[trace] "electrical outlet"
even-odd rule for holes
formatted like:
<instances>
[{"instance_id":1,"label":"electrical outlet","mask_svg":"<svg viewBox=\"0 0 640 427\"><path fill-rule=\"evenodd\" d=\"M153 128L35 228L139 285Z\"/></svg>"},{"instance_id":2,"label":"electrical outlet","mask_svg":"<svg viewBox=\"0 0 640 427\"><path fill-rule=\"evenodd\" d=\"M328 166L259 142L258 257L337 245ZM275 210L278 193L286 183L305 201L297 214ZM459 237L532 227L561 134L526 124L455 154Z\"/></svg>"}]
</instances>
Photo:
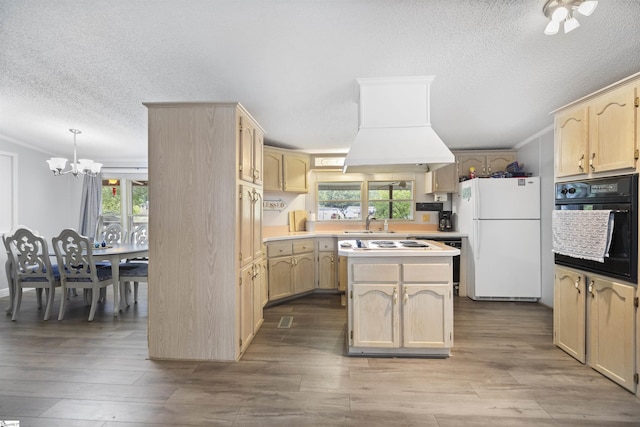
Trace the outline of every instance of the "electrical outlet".
<instances>
[{"instance_id":1,"label":"electrical outlet","mask_svg":"<svg viewBox=\"0 0 640 427\"><path fill-rule=\"evenodd\" d=\"M425 222L430 222L430 214L423 214L422 217L422 221Z\"/></svg>"}]
</instances>

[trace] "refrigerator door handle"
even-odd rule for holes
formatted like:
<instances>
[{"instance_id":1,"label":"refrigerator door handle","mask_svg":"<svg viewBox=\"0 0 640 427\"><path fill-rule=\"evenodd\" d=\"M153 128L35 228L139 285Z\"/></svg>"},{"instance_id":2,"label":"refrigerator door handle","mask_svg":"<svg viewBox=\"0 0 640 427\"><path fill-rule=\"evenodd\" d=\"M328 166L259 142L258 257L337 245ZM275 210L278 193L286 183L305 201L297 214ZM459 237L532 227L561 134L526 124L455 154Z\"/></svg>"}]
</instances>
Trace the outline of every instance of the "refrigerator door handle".
<instances>
[{"instance_id":1,"label":"refrigerator door handle","mask_svg":"<svg viewBox=\"0 0 640 427\"><path fill-rule=\"evenodd\" d=\"M480 227L481 221L477 220L475 222L475 226L473 227L474 235L474 253L475 259L480 259L480 240L479 238L481 233L480 232Z\"/></svg>"}]
</instances>

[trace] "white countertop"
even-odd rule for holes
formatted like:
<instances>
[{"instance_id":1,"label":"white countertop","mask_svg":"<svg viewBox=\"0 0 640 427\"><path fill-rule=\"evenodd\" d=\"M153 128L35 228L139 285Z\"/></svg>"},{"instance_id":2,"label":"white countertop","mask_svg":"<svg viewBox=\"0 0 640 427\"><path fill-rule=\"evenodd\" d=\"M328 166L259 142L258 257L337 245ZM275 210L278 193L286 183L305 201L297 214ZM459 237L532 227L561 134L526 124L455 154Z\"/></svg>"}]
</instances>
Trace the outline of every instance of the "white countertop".
<instances>
[{"instance_id":1,"label":"white countertop","mask_svg":"<svg viewBox=\"0 0 640 427\"><path fill-rule=\"evenodd\" d=\"M372 249L366 247L362 248L357 247L357 240L362 240L365 247L367 240L377 240L370 237L367 239L347 239L339 241L338 252L340 256L355 257L451 257L460 255L460 250L432 240L424 240L429 244L429 248L403 248L381 249L380 248Z\"/></svg>"},{"instance_id":2,"label":"white countertop","mask_svg":"<svg viewBox=\"0 0 640 427\"><path fill-rule=\"evenodd\" d=\"M264 243L283 240L321 237L328 237L349 240L361 239L374 240L396 240L405 239L409 236L418 236L430 239L455 238L466 238L468 234L459 232L422 231L406 231L390 232L376 231L372 233L358 232L328 231L311 232L303 231L301 232L290 232L286 234L267 237L263 239Z\"/></svg>"}]
</instances>

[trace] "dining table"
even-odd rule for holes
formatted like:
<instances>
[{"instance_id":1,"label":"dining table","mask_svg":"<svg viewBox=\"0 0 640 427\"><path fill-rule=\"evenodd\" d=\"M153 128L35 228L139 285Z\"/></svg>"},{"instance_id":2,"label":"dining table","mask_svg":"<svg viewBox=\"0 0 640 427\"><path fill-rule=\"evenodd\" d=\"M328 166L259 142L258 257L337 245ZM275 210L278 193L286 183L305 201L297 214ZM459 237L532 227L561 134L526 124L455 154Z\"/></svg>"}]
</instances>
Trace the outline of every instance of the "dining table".
<instances>
[{"instance_id":1,"label":"dining table","mask_svg":"<svg viewBox=\"0 0 640 427\"><path fill-rule=\"evenodd\" d=\"M148 244L132 243L122 243L118 244L110 244L104 247L93 248L93 256L96 261L110 261L113 281L114 303L114 316L118 316L120 310L126 309L121 305L124 298L120 298L121 288L119 281L120 269L120 262L123 260L148 257ZM124 286L121 291L124 292Z\"/></svg>"}]
</instances>

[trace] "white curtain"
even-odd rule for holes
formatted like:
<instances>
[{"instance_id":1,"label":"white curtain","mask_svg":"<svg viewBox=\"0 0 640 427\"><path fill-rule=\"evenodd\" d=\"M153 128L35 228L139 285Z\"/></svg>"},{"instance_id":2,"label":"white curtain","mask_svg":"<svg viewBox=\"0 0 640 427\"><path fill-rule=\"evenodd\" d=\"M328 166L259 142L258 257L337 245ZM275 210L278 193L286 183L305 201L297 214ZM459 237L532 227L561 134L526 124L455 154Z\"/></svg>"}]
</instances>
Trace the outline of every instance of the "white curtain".
<instances>
[{"instance_id":1,"label":"white curtain","mask_svg":"<svg viewBox=\"0 0 640 427\"><path fill-rule=\"evenodd\" d=\"M84 175L80 212L79 233L92 239L95 237L97 224L101 209L102 179L101 175L94 177Z\"/></svg>"}]
</instances>

